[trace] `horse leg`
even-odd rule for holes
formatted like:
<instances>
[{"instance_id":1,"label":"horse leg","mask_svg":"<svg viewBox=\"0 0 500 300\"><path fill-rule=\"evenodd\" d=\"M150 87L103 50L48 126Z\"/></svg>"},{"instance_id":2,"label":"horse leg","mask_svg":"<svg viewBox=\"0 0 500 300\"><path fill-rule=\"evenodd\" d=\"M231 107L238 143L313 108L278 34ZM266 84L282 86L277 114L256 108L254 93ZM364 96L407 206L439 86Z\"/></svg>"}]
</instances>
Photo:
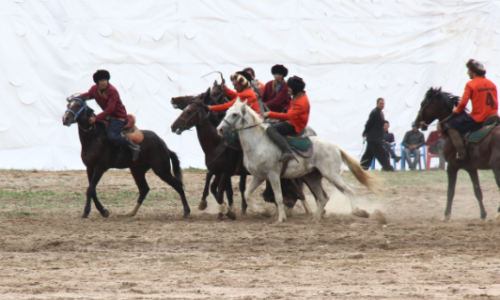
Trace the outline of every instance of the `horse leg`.
<instances>
[{"instance_id":1,"label":"horse leg","mask_svg":"<svg viewBox=\"0 0 500 300\"><path fill-rule=\"evenodd\" d=\"M457 174L459 170L458 168L449 164L447 169L448 179L448 180L447 203L444 216L443 221L449 221L451 217L451 212L452 204L454 196L456 183L457 179Z\"/></svg>"},{"instance_id":2,"label":"horse leg","mask_svg":"<svg viewBox=\"0 0 500 300\"><path fill-rule=\"evenodd\" d=\"M322 186L322 174L317 171L304 176L304 179L311 190L317 197L319 201L317 201L317 209L313 216L313 220L319 221L324 213L324 208L329 198Z\"/></svg>"},{"instance_id":3,"label":"horse leg","mask_svg":"<svg viewBox=\"0 0 500 300\"><path fill-rule=\"evenodd\" d=\"M150 168L143 168L135 167L130 169L133 177L137 186L138 186L139 190L139 197L135 206L130 212L125 215L131 217L135 216L138 210L142 204L144 199L145 199L150 189L145 178L146 171Z\"/></svg>"},{"instance_id":4,"label":"horse leg","mask_svg":"<svg viewBox=\"0 0 500 300\"><path fill-rule=\"evenodd\" d=\"M479 204L480 210L480 215L482 220L485 220L487 214L484 207L483 203L483 199L482 192L480 186L478 174L476 169L469 169L471 170L467 170L473 184L474 192Z\"/></svg>"},{"instance_id":5,"label":"horse leg","mask_svg":"<svg viewBox=\"0 0 500 300\"><path fill-rule=\"evenodd\" d=\"M498 169L494 168L493 171L494 173L497 186L500 188L500 169ZM499 207L496 214L495 218L498 222L500 219L500 207Z\"/></svg>"},{"instance_id":6,"label":"horse leg","mask_svg":"<svg viewBox=\"0 0 500 300\"><path fill-rule=\"evenodd\" d=\"M301 200L301 202L306 212L306 215L311 215L313 214L311 209L307 201L307 199L303 199L305 200ZM304 182L308 188L311 192L315 199L315 200L317 204L318 199L315 193L314 193L306 180L304 180Z\"/></svg>"},{"instance_id":7,"label":"horse leg","mask_svg":"<svg viewBox=\"0 0 500 300\"><path fill-rule=\"evenodd\" d=\"M227 175L224 173L217 175L215 180L218 182L217 191L215 198L216 200L219 205L219 211L218 220L222 220L223 216L227 214L228 214L229 210L225 202L224 201L224 193L227 181L226 179Z\"/></svg>"},{"instance_id":8,"label":"horse leg","mask_svg":"<svg viewBox=\"0 0 500 300\"><path fill-rule=\"evenodd\" d=\"M253 193L258 186L264 182L264 179L261 179L255 176L253 176L253 178L248 189L245 193L245 197L249 205L255 213L258 213L264 216L269 217L270 217L270 215L268 211L259 207L255 201L255 200L251 198L252 193Z\"/></svg>"},{"instance_id":9,"label":"horse leg","mask_svg":"<svg viewBox=\"0 0 500 300\"><path fill-rule=\"evenodd\" d=\"M90 178L89 186L87 190L87 195L86 193L87 199L86 204L82 218L88 218L91 208L90 203L92 198L96 207L96 208L104 218L109 216L109 211L105 209L99 201L97 197L96 191L96 187L102 176L107 169L99 168L93 170L91 180Z\"/></svg>"},{"instance_id":10,"label":"horse leg","mask_svg":"<svg viewBox=\"0 0 500 300\"><path fill-rule=\"evenodd\" d=\"M233 190L232 185L231 176L227 175L226 177L225 175L225 181L226 181L224 189L228 200L229 210L227 214L227 215L230 219L235 220L236 218L235 206L233 204Z\"/></svg>"},{"instance_id":11,"label":"horse leg","mask_svg":"<svg viewBox=\"0 0 500 300\"><path fill-rule=\"evenodd\" d=\"M164 165L160 166L156 165L153 169L154 173L159 177L165 182L174 188L177 192L180 195L184 211L183 217L186 218L189 216L190 212L190 208L187 201L183 188L183 185L181 181L180 181L172 175L169 169L167 170L163 167Z\"/></svg>"},{"instance_id":12,"label":"horse leg","mask_svg":"<svg viewBox=\"0 0 500 300\"><path fill-rule=\"evenodd\" d=\"M278 222L285 222L287 219L283 203L283 197L281 187L281 183L279 174L273 173L268 174L268 178L272 186L275 197L275 201L277 206L278 214Z\"/></svg>"},{"instance_id":13,"label":"horse leg","mask_svg":"<svg viewBox=\"0 0 500 300\"><path fill-rule=\"evenodd\" d=\"M242 199L242 214L245 215L246 215L246 211L248 206L246 200L244 196L246 188L246 179L247 175L245 174L243 175L241 175L240 178L239 187Z\"/></svg>"},{"instance_id":14,"label":"horse leg","mask_svg":"<svg viewBox=\"0 0 500 300\"><path fill-rule=\"evenodd\" d=\"M207 207L207 203L206 199L209 193L210 182L213 176L213 173L209 171L208 171L206 175L205 185L201 201L198 206L198 209L201 210L205 210Z\"/></svg>"}]
</instances>

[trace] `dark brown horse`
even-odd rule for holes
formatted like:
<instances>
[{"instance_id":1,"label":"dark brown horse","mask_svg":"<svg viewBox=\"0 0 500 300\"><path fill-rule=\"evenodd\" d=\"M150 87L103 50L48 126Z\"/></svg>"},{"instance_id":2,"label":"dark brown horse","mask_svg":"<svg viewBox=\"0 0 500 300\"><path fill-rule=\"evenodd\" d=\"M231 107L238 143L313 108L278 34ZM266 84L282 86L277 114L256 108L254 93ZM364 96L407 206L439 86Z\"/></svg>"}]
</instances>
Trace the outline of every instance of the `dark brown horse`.
<instances>
[{"instance_id":1,"label":"dark brown horse","mask_svg":"<svg viewBox=\"0 0 500 300\"><path fill-rule=\"evenodd\" d=\"M215 174L218 185L216 189L211 188L217 201L221 206L223 203L223 192L231 189L230 198L228 194L228 201L231 209L233 208L232 203L232 191L230 177L236 175L241 175L240 185L240 189L242 196L242 212L244 213L247 206L244 198L245 182L246 176L249 174L242 164L243 154L241 150L236 150L225 145L224 139L219 136L216 129L220 121L215 113L211 112L204 103L210 96L209 90L208 92L199 95L194 102L187 106L178 118L171 126L173 132L179 134L195 126L197 130L197 134L202 148L205 154L205 161L209 171ZM302 192L302 182L283 179L283 194L284 204L289 208L293 208L297 199L304 199ZM232 219L237 218L233 210L218 214L220 219L225 214ZM275 203L272 188L270 195L264 195L264 200L270 202Z\"/></svg>"},{"instance_id":2,"label":"dark brown horse","mask_svg":"<svg viewBox=\"0 0 500 300\"><path fill-rule=\"evenodd\" d=\"M190 214L190 209L183 190L182 173L177 155L169 149L163 140L152 131L142 131L144 138L140 144L141 150L138 160L133 163L131 151L123 146L116 146L107 141L107 133L104 123L100 122L89 124L88 118L95 115L93 111L84 101L77 97L69 99L68 109L63 117L63 125L68 126L74 123L78 123L80 140L82 145L81 158L87 168L87 172L89 184L83 218L87 218L91 209L91 200L92 198L96 207L103 217L109 217L109 211L104 208L97 198L96 187L104 173L111 168L129 168L140 191L136 206L127 216L134 216L138 210L149 191L149 187L145 178L145 174L149 169L153 169L154 173L178 192L181 198L184 210L184 218ZM173 163L174 177L171 173L170 159Z\"/></svg>"},{"instance_id":3,"label":"dark brown horse","mask_svg":"<svg viewBox=\"0 0 500 300\"><path fill-rule=\"evenodd\" d=\"M482 192L480 186L477 169L485 170L492 169L494 173L497 185L500 187L500 128L496 127L479 143L469 143L466 148L467 150L467 155L466 159L461 161L456 159L456 150L450 138L447 138L444 147L444 155L447 162L448 185L447 202L446 208L444 216L444 221L448 221L451 217L452 203L454 196L458 170L462 169L468 172L473 184L474 192L479 204L480 210L480 217L484 220L487 214L484 208ZM452 110L458 103L460 98L449 93L442 92L441 88L437 89L431 88L427 92L421 104L421 108L414 124L420 124L423 131L427 130L428 125L435 120L439 120L442 128L453 118L459 115L452 114ZM496 217L500 218L500 206ZM447 136L447 131L445 130L443 135Z\"/></svg>"},{"instance_id":4,"label":"dark brown horse","mask_svg":"<svg viewBox=\"0 0 500 300\"><path fill-rule=\"evenodd\" d=\"M204 95L211 95L206 100L206 105L215 105L224 103L229 100L225 94L222 94L222 88L218 83L216 79L211 90L209 87ZM214 174L209 170L206 175L204 188L201 201L198 206L199 210L205 210L207 207L207 203L206 199L209 193L209 187L214 197L216 197L218 184L217 180L215 180L210 184ZM171 102L172 106L177 109L183 110L197 99L201 97L201 94L196 96L188 96L172 97ZM216 127L224 117L225 113L216 113L210 118ZM241 193L243 195L246 189L246 180L247 174L243 174L240 178L239 188ZM233 191L229 187L226 191L227 198L228 198L232 204ZM242 196L242 213L246 214L247 205L244 196Z\"/></svg>"}]
</instances>

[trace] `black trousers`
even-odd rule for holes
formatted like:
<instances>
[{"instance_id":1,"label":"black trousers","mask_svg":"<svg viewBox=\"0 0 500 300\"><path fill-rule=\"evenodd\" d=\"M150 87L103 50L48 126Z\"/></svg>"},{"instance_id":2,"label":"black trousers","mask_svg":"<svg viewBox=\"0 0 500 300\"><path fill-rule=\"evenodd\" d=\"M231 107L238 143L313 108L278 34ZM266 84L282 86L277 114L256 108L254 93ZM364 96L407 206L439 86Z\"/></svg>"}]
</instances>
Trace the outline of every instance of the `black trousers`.
<instances>
[{"instance_id":1,"label":"black trousers","mask_svg":"<svg viewBox=\"0 0 500 300\"><path fill-rule=\"evenodd\" d=\"M374 156L379 162L382 166L382 171L394 171L394 168L390 164L387 152L384 148L382 142L367 142L366 150L361 159L361 165L364 170L368 170L372 163Z\"/></svg>"},{"instance_id":2,"label":"black trousers","mask_svg":"<svg viewBox=\"0 0 500 300\"><path fill-rule=\"evenodd\" d=\"M291 135L296 134L295 127L287 122L283 121L272 125L268 127L266 131L268 135L279 148L283 152L292 151L285 137L287 135Z\"/></svg>"},{"instance_id":3,"label":"black trousers","mask_svg":"<svg viewBox=\"0 0 500 300\"><path fill-rule=\"evenodd\" d=\"M393 150L392 145L389 144L384 142L383 144L384 150L385 148L388 153L389 153L391 158L395 158L396 155Z\"/></svg>"}]
</instances>

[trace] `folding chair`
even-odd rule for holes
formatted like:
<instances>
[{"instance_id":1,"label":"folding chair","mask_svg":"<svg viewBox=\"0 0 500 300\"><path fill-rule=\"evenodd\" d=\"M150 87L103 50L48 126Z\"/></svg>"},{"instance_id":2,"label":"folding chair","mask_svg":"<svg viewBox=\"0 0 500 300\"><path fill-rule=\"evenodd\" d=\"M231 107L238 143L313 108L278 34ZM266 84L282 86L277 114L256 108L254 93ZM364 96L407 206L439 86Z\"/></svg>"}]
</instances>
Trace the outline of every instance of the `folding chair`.
<instances>
[{"instance_id":1,"label":"folding chair","mask_svg":"<svg viewBox=\"0 0 500 300\"><path fill-rule=\"evenodd\" d=\"M422 157L424 161L424 170L425 172L425 167L427 164L426 150L426 146L424 145L419 148L423 148L423 152L424 153L420 152L420 161L418 162L419 170L422 171L421 162ZM404 147L402 143L400 144L401 154L401 170L403 171L405 170L406 160L405 161ZM414 157L414 154L411 154L411 157Z\"/></svg>"}]
</instances>

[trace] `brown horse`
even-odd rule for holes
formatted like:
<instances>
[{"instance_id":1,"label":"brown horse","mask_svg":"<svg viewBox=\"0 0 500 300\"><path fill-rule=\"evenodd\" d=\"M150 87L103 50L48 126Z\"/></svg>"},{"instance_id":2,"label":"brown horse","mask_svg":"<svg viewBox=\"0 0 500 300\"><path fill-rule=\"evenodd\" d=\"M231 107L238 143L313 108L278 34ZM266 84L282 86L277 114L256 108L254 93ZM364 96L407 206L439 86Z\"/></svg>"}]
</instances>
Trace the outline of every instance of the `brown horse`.
<instances>
[{"instance_id":1,"label":"brown horse","mask_svg":"<svg viewBox=\"0 0 500 300\"><path fill-rule=\"evenodd\" d=\"M466 148L467 154L466 160L456 160L456 150L450 138L447 137L444 147L444 155L447 162L448 186L447 203L443 221L448 221L451 217L451 211L457 178L458 171L462 169L468 172L473 184L474 192L479 204L480 210L480 217L484 220L487 214L484 208L482 192L480 186L477 169L485 170L492 169L494 173L497 185L500 187L500 128L498 127L493 129L483 140L478 143L469 143ZM421 108L415 121L415 124L420 124L423 131L427 130L428 125L438 118L443 129L449 120L459 115L452 114L452 110L458 103L460 98L449 93L443 92L439 89L430 88L427 92L421 104ZM500 219L500 206L496 218ZM443 134L447 136L446 129Z\"/></svg>"},{"instance_id":2,"label":"brown horse","mask_svg":"<svg viewBox=\"0 0 500 300\"><path fill-rule=\"evenodd\" d=\"M108 217L109 213L97 199L96 186L105 172L111 168L129 168L140 191L136 206L126 215L131 216L135 215L149 191L149 187L145 178L145 174L149 169L153 169L154 173L178 192L181 198L184 210L184 218L190 214L190 208L187 202L183 188L182 173L177 155L169 149L163 140L152 131L142 131L144 138L140 143L141 151L137 161L132 161L132 155L130 150L122 146L116 146L107 140L107 133L104 123L100 122L89 124L88 118L94 115L94 111L81 99L77 97L69 99L68 109L63 117L63 125L70 126L74 123L78 123L80 140L82 145L81 158L87 169L89 185L87 192L87 200L82 218L87 218L91 209L91 200L92 198L96 207L103 217ZM171 173L170 159L173 163L174 177Z\"/></svg>"}]
</instances>

